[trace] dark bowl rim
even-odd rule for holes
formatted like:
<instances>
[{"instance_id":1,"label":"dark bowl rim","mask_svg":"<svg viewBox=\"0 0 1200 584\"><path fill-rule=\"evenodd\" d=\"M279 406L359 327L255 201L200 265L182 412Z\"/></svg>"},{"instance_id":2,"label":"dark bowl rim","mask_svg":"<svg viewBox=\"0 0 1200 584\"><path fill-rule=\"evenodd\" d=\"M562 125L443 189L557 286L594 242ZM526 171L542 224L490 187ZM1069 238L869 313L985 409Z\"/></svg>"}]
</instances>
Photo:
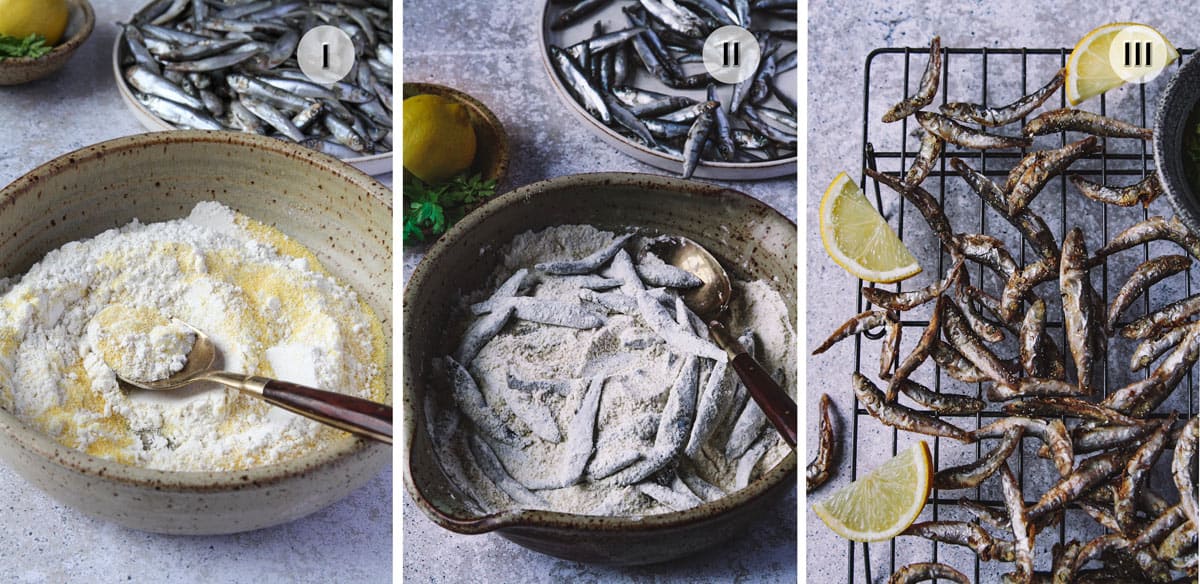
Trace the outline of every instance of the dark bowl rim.
<instances>
[{"instance_id":1,"label":"dark bowl rim","mask_svg":"<svg viewBox=\"0 0 1200 584\"><path fill-rule=\"evenodd\" d=\"M425 497L413 478L410 449L414 447L415 424L410 424L421 410L412 400L413 391L403 391L403 461L405 489L419 509L437 525L457 533L476 534L511 528L571 529L581 533L614 532L644 532L703 523L734 512L784 486L797 472L797 454L795 448L773 467L746 487L720 499L685 510L634 518L586 515L542 510L511 510L468 518L446 514ZM415 292L438 257L458 239L458 235L485 221L498 209L520 203L535 193L564 187L581 188L604 186L658 187L695 196L726 197L753 212L774 216L790 226L798 238L796 222L769 205L741 191L707 183L654 174L626 172L599 172L566 175L534 182L496 197L469 214L432 245L412 272L404 291L401 322L407 322L413 305ZM411 367L404 367L402 384L406 388L415 381ZM404 337L409 335L405 324Z\"/></svg>"},{"instance_id":2,"label":"dark bowl rim","mask_svg":"<svg viewBox=\"0 0 1200 584\"><path fill-rule=\"evenodd\" d=\"M1182 167L1174 163L1183 157L1182 143L1167 143L1166 129L1168 125L1167 115L1168 110L1190 101L1190 105L1184 108L1188 115L1200 108L1200 90L1187 94L1181 89L1184 76L1191 76L1200 88L1200 52L1185 49L1180 51L1181 55L1188 57L1169 81L1156 108L1152 144L1156 174L1171 206L1191 231L1200 234L1200 192L1192 192L1199 187L1189 184L1187 177L1176 173Z\"/></svg>"},{"instance_id":3,"label":"dark bowl rim","mask_svg":"<svg viewBox=\"0 0 1200 584\"><path fill-rule=\"evenodd\" d=\"M336 466L344 460L366 455L385 446L360 438L349 437L336 440L328 447L292 460L238 471L171 471L136 467L97 457L63 445L26 424L4 409L0 409L0 439L50 462L82 474L127 485L169 492L211 493L236 491L282 483L296 477ZM286 157L296 157L352 184L391 209L392 205L386 187L361 171L332 157L280 140L245 133L189 130L138 134L105 141L64 154L33 169L0 190L0 214L9 206L19 203L16 197L36 191L43 179L73 168L83 161L102 158L119 152L156 146L165 148L184 143L213 143L245 148L269 150ZM393 376L388 376L390 400L394 402Z\"/></svg>"}]
</instances>

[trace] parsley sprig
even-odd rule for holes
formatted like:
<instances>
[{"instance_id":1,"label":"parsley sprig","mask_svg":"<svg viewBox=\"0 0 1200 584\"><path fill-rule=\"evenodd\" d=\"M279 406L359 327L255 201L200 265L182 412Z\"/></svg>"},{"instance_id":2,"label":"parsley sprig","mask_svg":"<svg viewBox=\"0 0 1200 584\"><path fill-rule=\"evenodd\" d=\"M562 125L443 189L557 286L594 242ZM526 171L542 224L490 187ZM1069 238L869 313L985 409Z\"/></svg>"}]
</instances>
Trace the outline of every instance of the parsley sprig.
<instances>
[{"instance_id":1,"label":"parsley sprig","mask_svg":"<svg viewBox=\"0 0 1200 584\"><path fill-rule=\"evenodd\" d=\"M483 180L480 174L469 175L462 174L446 182L430 185L414 177L409 178L403 186L404 218L402 238L405 243L421 242L441 234L463 217L471 207L495 195L496 180Z\"/></svg>"},{"instance_id":2,"label":"parsley sprig","mask_svg":"<svg viewBox=\"0 0 1200 584\"><path fill-rule=\"evenodd\" d=\"M34 34L21 38L0 33L0 59L9 58L38 58L53 50L53 46L47 46L45 37L39 34Z\"/></svg>"}]
</instances>

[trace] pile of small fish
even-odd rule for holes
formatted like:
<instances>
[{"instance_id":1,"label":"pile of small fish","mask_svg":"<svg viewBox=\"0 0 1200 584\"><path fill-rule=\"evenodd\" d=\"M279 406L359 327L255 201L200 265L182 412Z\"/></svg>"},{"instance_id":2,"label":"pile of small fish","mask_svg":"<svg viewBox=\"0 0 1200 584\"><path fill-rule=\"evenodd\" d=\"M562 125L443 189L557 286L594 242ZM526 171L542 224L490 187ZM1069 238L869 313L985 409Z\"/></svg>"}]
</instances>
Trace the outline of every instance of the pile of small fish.
<instances>
[{"instance_id":1,"label":"pile of small fish","mask_svg":"<svg viewBox=\"0 0 1200 584\"><path fill-rule=\"evenodd\" d=\"M813 352L820 353L839 341L873 329L885 329L878 376L888 384L881 390L866 375L853 374L854 397L881 423L906 431L972 443L986 438L1000 441L973 463L937 471L932 486L941 490L972 489L999 473L1006 506L1002 509L959 499L979 520L914 523L903 534L972 548L983 561L1015 562L1015 571L1004 576L1004 582L1171 582L1180 571L1192 582L1197 574L1196 456L1200 418L1180 419L1178 413L1150 415L1169 397L1200 357L1200 294L1170 303L1122 325L1120 315L1153 284L1187 270L1200 255L1200 239L1174 218L1154 217L1128 228L1089 257L1080 227L1067 232L1061 248L1044 220L1028 206L1052 177L1066 172L1074 161L1100 152L1096 136L1150 140L1151 131L1081 110L1053 110L1026 122L1021 136L996 135L967 125L1001 126L1023 119L1063 85L1061 71L1048 85L1012 104L994 109L975 104L945 104L941 114L919 110L932 102L940 75L941 50L935 37L919 91L887 112L885 123L913 115L925 132L919 154L903 177L866 170L872 178L898 192L919 211L954 263L944 279L919 290L894 292L872 287L861 290L873 308L853 317ZM1093 135L1060 148L1030 152L1012 170L1001 186L956 157L950 163L977 195L1022 234L1039 257L1022 267L1000 240L985 234L956 233L934 197L919 186L947 142L971 149L1030 147L1029 136L1070 131ZM1153 240L1174 241L1186 254L1158 256L1140 264L1108 305L1090 283L1089 272L1102 266L1114 254ZM1073 540L1055 548L1051 573L1034 572L1034 538L1060 521L1068 504L1083 510L1109 532L1087 542ZM1027 436L1043 443L1039 455L1053 461L1057 482L1028 506L1006 462ZM1150 370L1149 375L1103 397L1092 379L1102 371L1112 335L1139 341L1130 370ZM1071 177L1081 194L1110 205L1148 205L1161 191L1153 175L1130 186L1106 186ZM933 391L909 378L930 358L949 377L968 383L986 383L982 398ZM1065 353L1047 332L1047 304L1034 287L1052 281L1058 284L1067 347ZM911 353L900 358L901 313L934 302L927 326ZM1174 505L1146 484L1151 467L1173 443L1172 476L1180 498ZM917 582L937 577L967 584L967 577L944 564L924 563L901 567L889 582ZM937 416L972 415L998 403L1009 416L970 432ZM833 429L823 421L820 451L808 474L819 482L829 475ZM979 264L1006 283L999 298L972 285L966 262ZM1015 337L1020 351L1009 360L997 353L1006 333ZM898 402L900 393L928 410L913 409ZM1003 533L993 535L981 522ZM1085 568L1095 560L1104 568Z\"/></svg>"},{"instance_id":2,"label":"pile of small fish","mask_svg":"<svg viewBox=\"0 0 1200 584\"><path fill-rule=\"evenodd\" d=\"M139 102L158 117L182 129L232 130L278 137L343 159L392 150L393 69L391 3L385 0L343 0L339 2L200 0L153 0L123 26L125 44L122 61L124 77ZM315 83L301 71L294 53L304 32L321 25L335 26L346 32L355 44L356 66L343 80L328 86Z\"/></svg>"},{"instance_id":3,"label":"pile of small fish","mask_svg":"<svg viewBox=\"0 0 1200 584\"><path fill-rule=\"evenodd\" d=\"M771 29L764 23L786 14L793 22L797 2L764 0L636 0L622 7L626 28L605 32L609 24L600 19L592 23L592 37L568 47L548 46L552 62L567 90L590 115L630 140L677 158L683 162L682 177L690 178L701 161L755 162L793 157L798 144L795 89L777 83L778 76L796 67L796 29ZM682 65L701 62L705 40L712 31L726 25L738 25L754 33L762 54L756 72L745 81L735 84L729 97L721 99L722 90L704 69L689 75ZM586 25L584 18L615 0L552 1L565 6L552 15L552 29ZM651 90L634 85L642 73L677 91L673 95Z\"/></svg>"},{"instance_id":4,"label":"pile of small fish","mask_svg":"<svg viewBox=\"0 0 1200 584\"><path fill-rule=\"evenodd\" d=\"M747 487L767 452L783 442L728 366L726 353L705 337L705 322L685 306L678 291L699 286L702 280L686 271L658 261L645 261L650 251L638 250L632 234L625 234L594 253L577 260L542 263L513 273L485 300L469 307L474 316L455 353L440 360L455 404L439 405L433 391L426 394L426 428L445 476L485 512L497 511L468 474L480 477L486 491L505 495L508 508L545 509L600 515L617 515L628 497L646 497L665 510L684 510L725 496L725 490L700 476L700 461L720 459L733 469L733 489ZM507 386L498 388L502 399L489 399L470 370L481 350L510 323L529 322L541 326L596 329L618 314L637 319L639 334L620 341L627 352L663 348L672 362L673 382L661 411L639 412L650 418L644 448L621 448L621 443L599 441L604 416L598 417L602 393L647 385L643 372L609 371L576 379L523 379L511 369L506 372ZM585 510L555 508L544 494L576 485L608 490L603 503ZM524 450L534 443L553 447L554 473L517 480L514 464L527 465L531 455ZM528 294L539 284L564 277L579 285L579 303L534 297ZM748 330L737 340L752 354L756 347L755 334ZM573 414L565 404L573 393L583 394ZM562 433L552 408L562 410L559 417L570 420ZM661 391L655 384L642 391ZM783 370L774 375L782 383Z\"/></svg>"}]
</instances>

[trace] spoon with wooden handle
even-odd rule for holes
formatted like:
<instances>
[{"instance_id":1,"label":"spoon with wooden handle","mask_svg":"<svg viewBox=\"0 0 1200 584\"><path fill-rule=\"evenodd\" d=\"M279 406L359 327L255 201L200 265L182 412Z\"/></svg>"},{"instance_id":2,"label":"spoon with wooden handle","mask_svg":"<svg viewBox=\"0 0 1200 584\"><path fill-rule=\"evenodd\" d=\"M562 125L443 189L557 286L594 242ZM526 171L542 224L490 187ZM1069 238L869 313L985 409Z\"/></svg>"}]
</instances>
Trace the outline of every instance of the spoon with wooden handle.
<instances>
[{"instance_id":1,"label":"spoon with wooden handle","mask_svg":"<svg viewBox=\"0 0 1200 584\"><path fill-rule=\"evenodd\" d=\"M723 323L728 314L728 308L733 295L731 283L727 273L714 256L696 242L683 237L672 237L657 240L647 247L666 263L687 271L698 277L704 284L683 293L683 299L686 306L707 322L710 336L728 354L731 364L751 396L787 443L795 447L797 431L797 412L795 402L744 348L734 340Z\"/></svg>"},{"instance_id":2,"label":"spoon with wooden handle","mask_svg":"<svg viewBox=\"0 0 1200 584\"><path fill-rule=\"evenodd\" d=\"M215 382L235 389L301 415L343 430L388 444L392 444L392 406L344 394L312 388L297 384L269 378L228 372L212 368L218 351L208 336L193 326L176 318L171 320L192 329L196 338L183 369L164 379L152 381L138 381L117 375L120 382L136 388L154 391L166 391L178 389L196 382ZM108 364L115 372L119 369Z\"/></svg>"}]
</instances>

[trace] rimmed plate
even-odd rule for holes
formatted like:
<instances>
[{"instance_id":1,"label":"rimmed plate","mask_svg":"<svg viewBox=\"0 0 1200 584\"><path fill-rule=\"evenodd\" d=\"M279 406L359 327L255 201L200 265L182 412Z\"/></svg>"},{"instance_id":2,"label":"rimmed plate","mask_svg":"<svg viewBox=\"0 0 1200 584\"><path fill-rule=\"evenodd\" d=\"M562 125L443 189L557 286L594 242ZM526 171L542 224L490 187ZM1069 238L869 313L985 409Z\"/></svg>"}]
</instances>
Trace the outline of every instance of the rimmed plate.
<instances>
[{"instance_id":1,"label":"rimmed plate","mask_svg":"<svg viewBox=\"0 0 1200 584\"><path fill-rule=\"evenodd\" d=\"M153 131L168 131L181 129L162 119L146 108L135 98L122 72L121 62L129 55L124 33L122 30L116 37L112 53L112 65L117 87L125 104L139 122L147 129ZM376 176L392 172L392 152L386 152L341 160L372 176Z\"/></svg>"},{"instance_id":2,"label":"rimmed plate","mask_svg":"<svg viewBox=\"0 0 1200 584\"><path fill-rule=\"evenodd\" d=\"M677 175L682 169L682 159L633 141L591 116L571 95L558 76L549 51L549 45L567 47L583 40L591 34L591 24L598 19L606 22L609 32L628 27L628 22L621 9L630 2L614 2L584 18L581 22L561 30L551 30L551 0L542 0L541 25L538 30L540 51L542 61L555 92L576 117L586 122L586 126L605 142L625 154L654 167ZM797 171L797 155L781 159L746 163L702 160L695 171L693 177L726 180L754 180L794 175ZM637 72L630 83L643 89L675 95L682 95L703 101L706 96L705 88L686 90L670 88L644 72ZM795 87L797 82L797 67L779 75L777 83L784 87ZM718 91L723 100L732 94L732 85L718 84ZM685 71L693 73L704 71L701 63L684 64ZM769 105L783 109L773 96ZM776 19L781 26L788 23L784 20Z\"/></svg>"}]
</instances>

